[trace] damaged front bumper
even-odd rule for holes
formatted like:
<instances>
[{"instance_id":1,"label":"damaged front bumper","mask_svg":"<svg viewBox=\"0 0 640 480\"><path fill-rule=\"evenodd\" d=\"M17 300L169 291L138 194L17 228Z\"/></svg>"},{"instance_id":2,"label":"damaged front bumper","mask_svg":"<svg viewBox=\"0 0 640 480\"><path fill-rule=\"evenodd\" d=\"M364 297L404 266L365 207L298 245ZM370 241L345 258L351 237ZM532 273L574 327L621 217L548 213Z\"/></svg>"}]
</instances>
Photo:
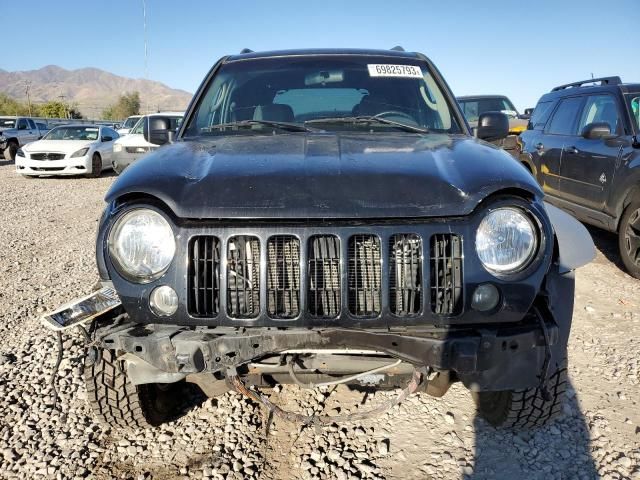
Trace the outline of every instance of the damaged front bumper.
<instances>
[{"instance_id":1,"label":"damaged front bumper","mask_svg":"<svg viewBox=\"0 0 640 480\"><path fill-rule=\"evenodd\" d=\"M169 383L184 379L190 375L208 373L221 378L258 359L307 350L315 351L343 349L346 354L355 349L377 352L403 361L417 368L428 368L437 372L449 372L472 390L497 390L532 387L540 382L539 374L543 366L547 352L560 344L559 329L551 317L542 319L546 324L547 340L538 320L532 315L522 325L494 328L393 332L360 330L341 328L314 329L230 328L203 328L199 329L133 324L124 314L120 322L96 329L100 347L120 352L122 360L126 361L128 378L134 383Z\"/></svg>"}]
</instances>

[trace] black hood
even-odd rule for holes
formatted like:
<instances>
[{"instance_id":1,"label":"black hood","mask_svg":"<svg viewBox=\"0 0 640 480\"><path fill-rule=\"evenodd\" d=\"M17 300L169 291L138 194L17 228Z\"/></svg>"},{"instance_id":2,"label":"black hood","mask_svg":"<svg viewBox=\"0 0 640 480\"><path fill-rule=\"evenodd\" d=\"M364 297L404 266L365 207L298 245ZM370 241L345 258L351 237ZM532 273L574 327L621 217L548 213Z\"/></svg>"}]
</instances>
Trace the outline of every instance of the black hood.
<instances>
[{"instance_id":1,"label":"black hood","mask_svg":"<svg viewBox=\"0 0 640 480\"><path fill-rule=\"evenodd\" d=\"M110 202L127 193L144 193L160 198L180 218L391 218L466 215L488 194L507 188L521 188L541 197L542 193L533 178L507 153L469 137L434 134L421 135L401 133L364 133L299 133L258 136L244 135L204 138L197 141L186 141L162 148L126 169L109 190L106 200Z\"/></svg>"}]
</instances>

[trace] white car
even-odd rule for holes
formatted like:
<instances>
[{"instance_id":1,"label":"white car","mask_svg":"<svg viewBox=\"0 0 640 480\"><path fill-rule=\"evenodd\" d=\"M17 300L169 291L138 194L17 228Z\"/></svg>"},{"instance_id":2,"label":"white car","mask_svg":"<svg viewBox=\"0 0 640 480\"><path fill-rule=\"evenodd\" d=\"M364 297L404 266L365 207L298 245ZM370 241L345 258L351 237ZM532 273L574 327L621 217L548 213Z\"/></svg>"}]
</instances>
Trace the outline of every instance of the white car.
<instances>
[{"instance_id":1,"label":"white car","mask_svg":"<svg viewBox=\"0 0 640 480\"><path fill-rule=\"evenodd\" d=\"M106 126L86 124L58 126L49 131L42 139L28 144L19 149L16 154L15 163L17 173L26 176L53 175L84 175L88 177L99 177L102 170L111 168L112 151L114 142L119 136L116 131Z\"/></svg>"},{"instance_id":2,"label":"white car","mask_svg":"<svg viewBox=\"0 0 640 480\"><path fill-rule=\"evenodd\" d=\"M170 128L176 132L179 127L184 114L183 112L161 112L163 113L152 114L142 117L131 130L129 134L122 137L113 144L113 153L112 166L115 172L119 174L127 167L152 150L158 148L158 146L150 143L145 140L143 134L144 124L147 118L151 118L157 115L170 118Z\"/></svg>"},{"instance_id":3,"label":"white car","mask_svg":"<svg viewBox=\"0 0 640 480\"><path fill-rule=\"evenodd\" d=\"M131 130L136 124L142 116L140 115L133 115L129 117L125 120L125 121L117 131L117 133L121 136L123 136L129 134Z\"/></svg>"}]
</instances>

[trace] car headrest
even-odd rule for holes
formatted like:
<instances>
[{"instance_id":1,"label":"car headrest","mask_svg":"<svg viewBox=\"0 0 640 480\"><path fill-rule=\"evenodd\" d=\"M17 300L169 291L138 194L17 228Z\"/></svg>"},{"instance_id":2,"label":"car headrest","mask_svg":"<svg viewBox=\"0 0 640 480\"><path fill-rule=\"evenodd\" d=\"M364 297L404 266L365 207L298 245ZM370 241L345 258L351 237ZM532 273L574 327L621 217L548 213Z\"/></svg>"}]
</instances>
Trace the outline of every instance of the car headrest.
<instances>
[{"instance_id":1,"label":"car headrest","mask_svg":"<svg viewBox=\"0 0 640 480\"><path fill-rule=\"evenodd\" d=\"M254 112L253 119L256 120L264 120L286 122L294 122L294 116L292 108L288 105L280 104L269 104L265 105L257 106Z\"/></svg>"}]
</instances>

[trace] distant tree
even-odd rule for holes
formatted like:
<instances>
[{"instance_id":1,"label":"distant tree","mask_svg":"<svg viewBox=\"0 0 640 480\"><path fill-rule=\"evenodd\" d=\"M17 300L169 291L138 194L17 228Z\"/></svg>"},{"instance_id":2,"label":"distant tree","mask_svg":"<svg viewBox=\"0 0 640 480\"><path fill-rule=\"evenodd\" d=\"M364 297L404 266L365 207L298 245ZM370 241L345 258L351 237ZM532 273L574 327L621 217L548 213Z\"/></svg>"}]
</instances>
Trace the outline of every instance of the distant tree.
<instances>
[{"instance_id":1,"label":"distant tree","mask_svg":"<svg viewBox=\"0 0 640 480\"><path fill-rule=\"evenodd\" d=\"M80 111L79 111L75 105L70 107L69 107L68 111L69 115L69 118L74 119L80 119L84 118Z\"/></svg>"},{"instance_id":2,"label":"distant tree","mask_svg":"<svg viewBox=\"0 0 640 480\"><path fill-rule=\"evenodd\" d=\"M29 111L28 105L24 103L15 100L9 97L5 94L0 93L0 115L28 115Z\"/></svg>"},{"instance_id":3,"label":"distant tree","mask_svg":"<svg viewBox=\"0 0 640 480\"><path fill-rule=\"evenodd\" d=\"M124 119L132 115L136 115L140 113L141 102L139 92L135 92L127 93L120 96L116 102L103 110L102 117L108 120L117 120Z\"/></svg>"},{"instance_id":4,"label":"distant tree","mask_svg":"<svg viewBox=\"0 0 640 480\"><path fill-rule=\"evenodd\" d=\"M40 114L45 117L50 118L68 118L68 111L67 107L64 103L57 101L50 101L40 106Z\"/></svg>"}]
</instances>

